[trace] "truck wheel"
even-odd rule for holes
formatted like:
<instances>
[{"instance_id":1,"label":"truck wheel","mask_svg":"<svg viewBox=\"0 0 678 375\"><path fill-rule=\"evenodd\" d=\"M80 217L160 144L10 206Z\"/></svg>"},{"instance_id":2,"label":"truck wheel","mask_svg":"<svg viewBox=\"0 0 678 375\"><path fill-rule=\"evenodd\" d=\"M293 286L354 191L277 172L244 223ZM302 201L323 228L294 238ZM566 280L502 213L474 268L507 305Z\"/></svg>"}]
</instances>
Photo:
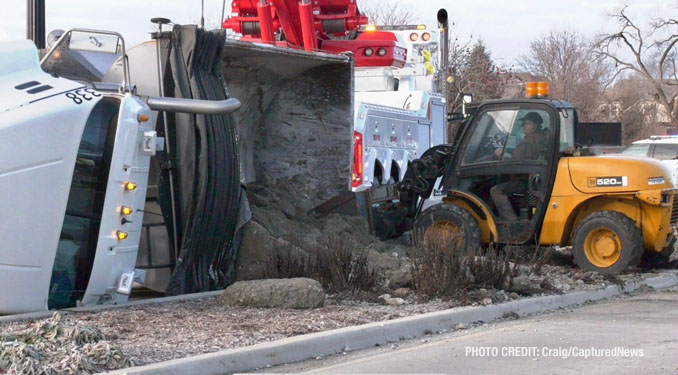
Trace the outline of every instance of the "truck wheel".
<instances>
[{"instance_id":1,"label":"truck wheel","mask_svg":"<svg viewBox=\"0 0 678 375\"><path fill-rule=\"evenodd\" d=\"M637 265L643 253L641 232L630 218L620 213L611 211L602 211L591 214L580 223L574 234L574 261L580 268L598 272L602 274L617 274L629 267Z\"/></svg>"},{"instance_id":2,"label":"truck wheel","mask_svg":"<svg viewBox=\"0 0 678 375\"><path fill-rule=\"evenodd\" d=\"M413 233L414 245L420 245L432 241L462 241L456 245L459 249L468 254L473 253L480 245L480 230L477 223L471 214L461 207L452 204L442 203L433 206L424 211L415 221L413 229Z\"/></svg>"}]
</instances>

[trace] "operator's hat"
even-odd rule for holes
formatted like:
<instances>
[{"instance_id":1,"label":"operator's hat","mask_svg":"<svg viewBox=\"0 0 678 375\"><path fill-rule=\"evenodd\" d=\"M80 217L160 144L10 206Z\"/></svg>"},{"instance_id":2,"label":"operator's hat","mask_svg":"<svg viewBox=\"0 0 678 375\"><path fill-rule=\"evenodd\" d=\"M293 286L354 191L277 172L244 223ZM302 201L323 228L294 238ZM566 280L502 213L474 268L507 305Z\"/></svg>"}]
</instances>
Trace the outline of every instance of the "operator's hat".
<instances>
[{"instance_id":1,"label":"operator's hat","mask_svg":"<svg viewBox=\"0 0 678 375\"><path fill-rule=\"evenodd\" d=\"M532 111L533 112L529 112L521 118L519 118L519 121L530 121L539 126L543 123L543 120L541 116L536 112Z\"/></svg>"}]
</instances>

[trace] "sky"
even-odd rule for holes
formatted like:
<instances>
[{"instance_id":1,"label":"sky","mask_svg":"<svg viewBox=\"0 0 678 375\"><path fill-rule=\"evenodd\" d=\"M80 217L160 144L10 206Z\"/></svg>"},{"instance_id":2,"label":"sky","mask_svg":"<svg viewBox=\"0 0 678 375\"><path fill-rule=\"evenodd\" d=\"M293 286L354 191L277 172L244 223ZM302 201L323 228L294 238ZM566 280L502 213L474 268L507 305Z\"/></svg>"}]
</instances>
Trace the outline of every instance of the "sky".
<instances>
[{"instance_id":1,"label":"sky","mask_svg":"<svg viewBox=\"0 0 678 375\"><path fill-rule=\"evenodd\" d=\"M415 22L435 27L437 10L442 6L447 9L453 29L453 34L462 42L470 40L474 42L482 38L496 63L506 66L513 65L518 57L528 52L530 41L550 32L565 29L576 31L587 37L616 30L616 24L608 15L619 10L625 4L629 5L627 13L641 26L645 26L652 18L677 16L678 0L475 0L467 1L431 0L398 0L399 4L414 15ZM196 23L200 22L201 0L46 0L47 18L46 31L76 27L105 29L121 32L129 47L150 39L148 33L155 29L149 20L154 17L166 17L177 23ZM0 13L0 40L25 38L26 5L24 0L5 0L3 9ZM223 0L204 0L206 26L213 28L220 24ZM374 5L384 0L357 0L359 4ZM230 2L226 1L226 14L230 14Z\"/></svg>"}]
</instances>

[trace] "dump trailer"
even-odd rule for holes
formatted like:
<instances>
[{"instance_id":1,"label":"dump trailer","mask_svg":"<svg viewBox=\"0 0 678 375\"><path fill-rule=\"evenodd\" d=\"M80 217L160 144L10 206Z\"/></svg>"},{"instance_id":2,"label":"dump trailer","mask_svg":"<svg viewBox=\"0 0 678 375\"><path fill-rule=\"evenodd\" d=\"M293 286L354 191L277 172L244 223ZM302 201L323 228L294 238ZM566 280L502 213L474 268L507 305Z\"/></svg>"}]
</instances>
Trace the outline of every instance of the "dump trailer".
<instances>
[{"instance_id":1,"label":"dump trailer","mask_svg":"<svg viewBox=\"0 0 678 375\"><path fill-rule=\"evenodd\" d=\"M164 147L163 139L156 133L154 110L195 115L223 120L241 105L236 98L211 101L136 95L127 64L124 40L115 32L75 29L62 34L40 62L36 46L30 41L0 42L0 156L0 207L2 211L0 233L5 240L0 249L0 281L5 287L0 292L0 314L6 314L105 303L119 303L127 300L134 282L144 282L144 271L135 268L151 157ZM118 60L123 73L118 82L102 82L105 67Z\"/></svg>"},{"instance_id":2,"label":"dump trailer","mask_svg":"<svg viewBox=\"0 0 678 375\"><path fill-rule=\"evenodd\" d=\"M658 161L649 158L614 155L596 156L576 144L577 112L572 105L564 101L548 99L548 84L528 83L527 99L497 100L471 104L467 108L469 114L452 143L431 148L419 159L412 162L401 185L401 209L411 221L415 242L421 244L442 240L456 241L449 246L469 252L489 243L517 245L526 244L573 246L574 261L582 268L606 274L615 274L637 264L644 253L659 256L672 253L678 214L678 196L671 180L671 171ZM438 177L443 177L444 197L442 202L422 210L423 201L431 196L434 183Z\"/></svg>"}]
</instances>

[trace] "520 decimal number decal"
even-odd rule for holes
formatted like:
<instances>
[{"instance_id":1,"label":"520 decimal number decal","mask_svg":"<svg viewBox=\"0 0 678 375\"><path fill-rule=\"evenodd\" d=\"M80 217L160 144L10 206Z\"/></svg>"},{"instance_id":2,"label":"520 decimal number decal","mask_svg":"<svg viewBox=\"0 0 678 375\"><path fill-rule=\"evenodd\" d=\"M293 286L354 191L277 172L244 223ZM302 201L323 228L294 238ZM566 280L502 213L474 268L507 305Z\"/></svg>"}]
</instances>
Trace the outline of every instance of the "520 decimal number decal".
<instances>
[{"instance_id":1,"label":"520 decimal number decal","mask_svg":"<svg viewBox=\"0 0 678 375\"><path fill-rule=\"evenodd\" d=\"M70 99L76 104L81 104L85 101L90 101L95 97L99 97L102 95L96 91L92 89L86 88L88 89L79 89L72 92L66 93L65 96Z\"/></svg>"}]
</instances>

